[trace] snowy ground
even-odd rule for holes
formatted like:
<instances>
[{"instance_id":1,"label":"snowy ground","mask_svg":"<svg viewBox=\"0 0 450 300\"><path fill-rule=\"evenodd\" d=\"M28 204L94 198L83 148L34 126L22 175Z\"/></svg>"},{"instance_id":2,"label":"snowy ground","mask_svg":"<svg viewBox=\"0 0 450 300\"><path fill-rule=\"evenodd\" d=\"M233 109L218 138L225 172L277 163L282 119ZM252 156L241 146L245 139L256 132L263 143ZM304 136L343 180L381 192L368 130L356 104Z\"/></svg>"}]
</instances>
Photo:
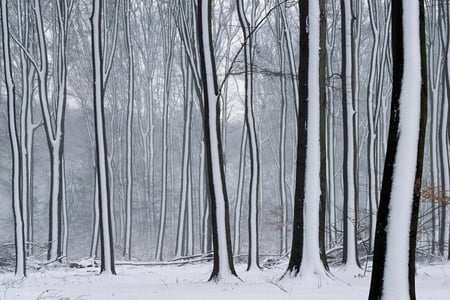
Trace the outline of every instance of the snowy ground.
<instances>
[{"instance_id":1,"label":"snowy ground","mask_svg":"<svg viewBox=\"0 0 450 300\"><path fill-rule=\"evenodd\" d=\"M88 268L80 269L64 268L36 271L29 271L27 280L15 281L11 274L0 274L0 299L15 300L57 299L62 300L94 300L117 299L125 300L144 299L211 299L215 300L226 299L266 299L270 300L287 299L318 299L349 300L367 299L370 276L354 276L343 273L335 268L332 273L339 279L319 282L318 279L303 281L289 279L281 282L277 281L287 265L283 264L257 273L245 272L245 265L238 265L237 270L243 282L211 283L206 282L210 274L211 262L205 263L177 266L117 266L118 276L99 276L97 268ZM450 263L445 265L425 266L419 266L416 283L418 300L446 300L450 299Z\"/></svg>"}]
</instances>

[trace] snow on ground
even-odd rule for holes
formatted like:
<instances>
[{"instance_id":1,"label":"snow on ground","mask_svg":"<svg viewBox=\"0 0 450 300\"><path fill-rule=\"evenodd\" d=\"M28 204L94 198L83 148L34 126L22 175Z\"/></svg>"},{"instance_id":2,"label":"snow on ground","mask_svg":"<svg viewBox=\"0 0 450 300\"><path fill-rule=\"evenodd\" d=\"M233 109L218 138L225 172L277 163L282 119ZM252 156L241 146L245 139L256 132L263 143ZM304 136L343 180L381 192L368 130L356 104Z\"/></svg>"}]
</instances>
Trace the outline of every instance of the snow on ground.
<instances>
[{"instance_id":1,"label":"snow on ground","mask_svg":"<svg viewBox=\"0 0 450 300\"><path fill-rule=\"evenodd\" d=\"M226 299L266 299L270 300L287 299L318 299L349 300L367 299L370 279L368 272L365 276L353 276L334 268L333 273L337 278L326 281L320 281L310 278L306 280L287 279L279 283L278 279L286 268L286 264L282 264L270 269L259 272L245 273L246 265L242 264L237 265L237 271L243 281L239 282L213 283L207 282L213 265L209 262L205 263L179 266L172 265L166 266L117 266L118 276L97 275L99 269L93 268L76 269L64 268L56 268L45 270L28 272L28 278L17 282L12 274L0 274L0 299L11 300L57 300L94 300L119 299L124 300L147 299L211 299L215 300ZM422 300L450 300L450 263L445 265L419 266L417 274L417 299Z\"/></svg>"}]
</instances>

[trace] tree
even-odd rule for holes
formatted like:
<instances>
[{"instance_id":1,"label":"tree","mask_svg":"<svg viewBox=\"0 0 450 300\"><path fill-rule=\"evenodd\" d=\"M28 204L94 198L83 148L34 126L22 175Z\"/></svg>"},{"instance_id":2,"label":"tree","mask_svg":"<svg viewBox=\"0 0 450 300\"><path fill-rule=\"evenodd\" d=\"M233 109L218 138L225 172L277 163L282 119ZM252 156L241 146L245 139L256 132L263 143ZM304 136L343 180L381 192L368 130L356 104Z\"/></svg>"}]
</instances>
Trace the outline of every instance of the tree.
<instances>
[{"instance_id":1,"label":"tree","mask_svg":"<svg viewBox=\"0 0 450 300\"><path fill-rule=\"evenodd\" d=\"M158 236L155 258L161 261L163 258L163 247L165 232L167 209L167 196L168 190L167 185L168 149L168 136L169 108L170 93L172 69L173 65L173 53L174 37L175 31L170 17L168 20L163 19L162 24L164 36L163 38L164 60L164 85L163 98L162 127L162 139L161 182L161 197L160 218ZM173 3L167 3L165 9L167 9L167 15L171 16L173 12ZM164 8L163 4L158 4L158 6L160 13L164 12Z\"/></svg>"},{"instance_id":2,"label":"tree","mask_svg":"<svg viewBox=\"0 0 450 300\"><path fill-rule=\"evenodd\" d=\"M132 132L133 118L134 96L134 62L133 47L130 30L131 6L131 0L126 0L124 6L125 28L126 45L128 57L128 94L127 117L126 151L126 172L127 176L126 197L126 219L124 249L123 256L128 259L131 259L131 232L132 212L131 214L132 204L133 178L132 168L133 170L133 147Z\"/></svg>"},{"instance_id":3,"label":"tree","mask_svg":"<svg viewBox=\"0 0 450 300\"><path fill-rule=\"evenodd\" d=\"M98 196L100 215L99 223L101 244L101 273L115 274L113 238L112 234L111 217L111 205L109 181L109 174L107 166L107 148L104 109L104 94L106 86L107 75L109 74L110 64L105 70L104 65L102 51L102 33L101 29L102 19L102 10L103 0L94 0L91 20L92 53L93 65L94 113L96 145L97 175L99 192Z\"/></svg>"},{"instance_id":4,"label":"tree","mask_svg":"<svg viewBox=\"0 0 450 300\"><path fill-rule=\"evenodd\" d=\"M377 222L371 283L369 299L415 299L415 287L414 283L415 269L415 251L418 211L422 171L423 153L427 106L426 91L426 58L424 44L424 2L420 0L413 3L409 1L392 1L392 34L393 84L391 107L391 115L387 149ZM411 149L413 145L417 145L415 149ZM407 27L408 34L404 34Z\"/></svg>"},{"instance_id":5,"label":"tree","mask_svg":"<svg viewBox=\"0 0 450 300\"><path fill-rule=\"evenodd\" d=\"M10 36L7 0L1 0L1 7L2 33L4 68L7 96L8 124L12 156L12 201L14 220L14 225L15 247L16 256L15 275L18 277L26 277L26 271L25 244L23 215L22 210L22 202L20 190L20 161L19 144L18 131L16 127L15 91L15 86L12 73L12 64L11 57Z\"/></svg>"},{"instance_id":6,"label":"tree","mask_svg":"<svg viewBox=\"0 0 450 300\"><path fill-rule=\"evenodd\" d=\"M344 231L344 244L343 263L350 269L359 267L356 238L357 228L358 178L358 146L357 125L358 127L357 109L355 83L358 79L355 73L355 65L353 61L354 53L355 49L354 44L354 20L352 0L341 0L342 44L342 95L344 134L344 157L343 161L344 201L343 215Z\"/></svg>"},{"instance_id":7,"label":"tree","mask_svg":"<svg viewBox=\"0 0 450 300\"><path fill-rule=\"evenodd\" d=\"M22 97L20 115L20 142L19 142L21 157L21 176L22 204L24 220L24 227L27 255L31 255L33 252L32 244L34 239L33 218L33 179L32 168L34 131L38 128L39 123L33 123L33 86L35 74L35 70L24 52L20 50L20 56ZM31 44L30 4L25 0L23 4L20 0L17 3L18 29L18 38L23 47L30 52Z\"/></svg>"},{"instance_id":8,"label":"tree","mask_svg":"<svg viewBox=\"0 0 450 300\"><path fill-rule=\"evenodd\" d=\"M220 111L218 107L219 103L216 69L212 41L211 18L211 12L212 0L199 0L197 6L197 21L198 43L200 54L200 67L201 78L203 86L204 99L203 103L204 107L203 124L204 133L207 170L207 176L211 208L211 222L213 237L214 263L210 280L218 281L230 275L237 276L234 267L231 246L228 200L223 165L223 158L220 134Z\"/></svg>"},{"instance_id":9,"label":"tree","mask_svg":"<svg viewBox=\"0 0 450 300\"><path fill-rule=\"evenodd\" d=\"M48 46L42 12L41 1L35 0L33 7L36 20L37 43L39 62L39 66L35 59L28 55L37 71L38 88L40 101L48 147L50 155L50 193L49 216L49 242L47 258L50 261L60 260L62 256L63 241L62 234L62 222L61 217L68 212L62 211L64 197L63 162L64 150L65 118L67 98L67 73L68 69L67 60L67 46L69 25L72 14L73 1L55 2L55 20L58 20L53 31L53 39L56 44L52 59L53 61L52 83L54 90L50 93L50 81ZM23 52L25 50L22 45Z\"/></svg>"},{"instance_id":10,"label":"tree","mask_svg":"<svg viewBox=\"0 0 450 300\"><path fill-rule=\"evenodd\" d=\"M243 34L244 40L244 48L245 100L245 120L248 136L250 155L250 184L249 207L249 243L248 266L246 270L259 269L259 256L258 233L258 209L260 176L259 147L257 138L254 111L253 82L253 40L254 38L251 32L251 28L253 28L247 18L245 11L243 0L237 0L237 8L239 20ZM254 11L256 3L252 2L252 25L254 25Z\"/></svg>"},{"instance_id":11,"label":"tree","mask_svg":"<svg viewBox=\"0 0 450 300\"><path fill-rule=\"evenodd\" d=\"M293 277L314 274L318 276L326 276L327 266L320 248L319 236L321 197L322 190L321 179L321 154L321 127L321 97L325 94L320 92L320 80L324 79L324 70L321 66L321 52L325 49L320 47L321 34L325 29L323 19L324 15L325 2L313 0L299 0L300 18L300 55L298 76L299 100L299 110L297 122L298 137L296 171L296 176L293 236L291 254L286 275Z\"/></svg>"},{"instance_id":12,"label":"tree","mask_svg":"<svg viewBox=\"0 0 450 300\"><path fill-rule=\"evenodd\" d=\"M191 157L190 159L191 149L191 138L192 116L193 99L192 90L192 71L189 67L186 61L186 54L183 48L181 56L182 60L184 87L184 116L183 139L182 173L181 176L182 182L179 215L178 220L177 239L175 255L178 257L185 255L193 255L193 240L189 238L191 236L192 228L190 220L192 220L192 212L188 209L192 204L192 199L191 194L189 191L192 185L192 179L190 175ZM187 233L185 228L186 222L188 225Z\"/></svg>"},{"instance_id":13,"label":"tree","mask_svg":"<svg viewBox=\"0 0 450 300\"><path fill-rule=\"evenodd\" d=\"M287 241L287 222L288 208L286 190L286 141L287 113L286 80L284 76L280 76L280 85L281 95L280 99L281 103L280 134L279 160L280 204L282 212L281 214L280 247L280 254L286 253L288 248ZM279 6L277 9L279 16L276 21L277 28L277 40L278 46L277 48L280 61L280 65L281 73L284 73L285 67L285 62L286 58L284 45L287 45L288 50L292 47L291 43L292 41L285 36L289 32L285 18L285 7ZM298 89L293 83L293 88L295 97L294 101L295 107L297 107L298 97ZM291 72L294 70L291 62ZM291 55L290 50L287 54Z\"/></svg>"}]
</instances>

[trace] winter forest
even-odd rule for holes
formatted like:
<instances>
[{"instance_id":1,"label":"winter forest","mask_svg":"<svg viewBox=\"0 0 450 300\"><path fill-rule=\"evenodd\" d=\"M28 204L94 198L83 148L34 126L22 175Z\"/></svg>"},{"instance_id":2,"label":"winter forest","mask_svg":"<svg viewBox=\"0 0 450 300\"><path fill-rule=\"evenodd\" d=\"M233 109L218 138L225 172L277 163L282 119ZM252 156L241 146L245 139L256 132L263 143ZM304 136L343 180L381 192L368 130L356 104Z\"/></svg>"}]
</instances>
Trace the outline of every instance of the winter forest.
<instances>
[{"instance_id":1,"label":"winter forest","mask_svg":"<svg viewBox=\"0 0 450 300\"><path fill-rule=\"evenodd\" d=\"M448 299L450 295L450 104L450 0L5 0L1 0L0 141L0 299L417 299Z\"/></svg>"}]
</instances>

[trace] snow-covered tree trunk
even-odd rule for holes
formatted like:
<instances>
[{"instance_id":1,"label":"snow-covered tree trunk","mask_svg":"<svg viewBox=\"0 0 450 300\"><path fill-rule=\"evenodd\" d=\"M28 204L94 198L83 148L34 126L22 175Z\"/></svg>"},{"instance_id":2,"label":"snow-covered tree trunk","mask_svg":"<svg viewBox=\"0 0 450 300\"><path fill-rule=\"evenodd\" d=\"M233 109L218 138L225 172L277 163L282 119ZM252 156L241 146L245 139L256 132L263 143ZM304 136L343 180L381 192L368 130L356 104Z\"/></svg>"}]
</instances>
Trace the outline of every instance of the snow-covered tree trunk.
<instances>
[{"instance_id":1,"label":"snow-covered tree trunk","mask_svg":"<svg viewBox=\"0 0 450 300\"><path fill-rule=\"evenodd\" d=\"M393 65L393 84L389 133L380 202L377 219L372 275L369 299L415 299L414 279L415 275L415 247L417 227L418 206L420 195L424 139L426 120L426 71L424 38L425 34L424 27L423 0L413 2L404 0L392 2L392 43Z\"/></svg>"},{"instance_id":2,"label":"snow-covered tree trunk","mask_svg":"<svg viewBox=\"0 0 450 300\"><path fill-rule=\"evenodd\" d=\"M126 173L127 177L126 188L126 215L125 236L123 257L127 259L131 259L131 234L132 230L131 226L132 222L132 211L133 177L133 141L132 137L133 133L134 97L134 58L130 24L131 12L131 0L126 0L124 6L125 28L125 33L128 62L128 94L126 140Z\"/></svg>"},{"instance_id":3,"label":"snow-covered tree trunk","mask_svg":"<svg viewBox=\"0 0 450 300\"><path fill-rule=\"evenodd\" d=\"M94 115L96 143L97 177L99 189L98 196L100 215L101 258L101 273L115 274L113 238L112 234L109 180L109 174L107 166L107 148L104 109L104 93L106 85L102 51L102 38L101 29L102 19L101 15L103 2L102 0L94 0L93 5L93 10L91 18L91 28L92 46L93 66L94 82L93 80L94 98Z\"/></svg>"},{"instance_id":4,"label":"snow-covered tree trunk","mask_svg":"<svg viewBox=\"0 0 450 300\"><path fill-rule=\"evenodd\" d=\"M251 30L250 23L246 16L243 0L237 0L237 8L239 20L243 34L244 40L244 72L245 78L244 82L245 88L245 120L247 129L250 154L250 184L248 225L249 223L249 238L248 271L259 268L258 226L259 184L260 173L259 166L259 153L254 114L253 78L253 35L251 35ZM252 10L256 4L252 3Z\"/></svg>"},{"instance_id":5,"label":"snow-covered tree trunk","mask_svg":"<svg viewBox=\"0 0 450 300\"><path fill-rule=\"evenodd\" d=\"M208 180L209 192L211 207L211 221L213 236L214 260L213 270L211 275L210 280L216 281L224 279L229 276L237 276L234 267L231 246L228 202L223 165L222 148L220 134L220 119L218 107L218 91L216 69L212 43L211 10L212 0L199 0L197 6L198 25L197 30L200 55L201 75L203 85L204 99L204 116L203 116L205 139L205 146Z\"/></svg>"},{"instance_id":6,"label":"snow-covered tree trunk","mask_svg":"<svg viewBox=\"0 0 450 300\"><path fill-rule=\"evenodd\" d=\"M26 56L24 51L20 51L20 60L22 89L20 119L20 141L21 173L22 204L24 220L24 227L27 255L31 255L33 250L32 246L33 240L33 205L32 196L33 192L31 163L33 150L33 140L35 125L32 121L33 82L35 70ZM28 2L24 2L17 0L18 31L18 37L24 48L30 51L30 32L29 7Z\"/></svg>"},{"instance_id":7,"label":"snow-covered tree trunk","mask_svg":"<svg viewBox=\"0 0 450 300\"><path fill-rule=\"evenodd\" d=\"M286 275L293 277L297 276L306 277L312 274L322 277L326 275L326 269L320 251L319 241L321 181L320 175L321 170L320 127L321 94L320 89L320 31L325 29L321 22L321 17L325 16L323 12L325 6L324 1L309 0L299 0L300 18L300 40L299 83L298 143L297 147L296 180L293 235L291 254Z\"/></svg>"},{"instance_id":8,"label":"snow-covered tree trunk","mask_svg":"<svg viewBox=\"0 0 450 300\"><path fill-rule=\"evenodd\" d=\"M15 275L20 278L26 276L25 238L24 233L24 226L22 208L22 203L20 187L20 160L19 143L18 130L16 126L15 90L15 88L12 72L12 67L10 41L10 37L7 0L1 0L1 12L2 32L4 71L7 96L8 129L10 137L12 160L12 184L11 193L14 221L15 253L16 254Z\"/></svg>"},{"instance_id":9,"label":"snow-covered tree trunk","mask_svg":"<svg viewBox=\"0 0 450 300\"><path fill-rule=\"evenodd\" d=\"M33 7L36 20L36 26L39 66L34 61L33 63L37 68L37 73L39 96L44 123L45 130L50 156L50 193L49 216L49 244L47 258L50 261L54 261L60 258L62 253L62 221L61 223L63 182L62 162L64 150L64 138L65 130L64 125L67 95L67 39L69 23L72 11L73 1L61 3L57 2L55 4L56 24L53 32L55 39L53 55L53 81L54 91L50 94L49 90L50 86L49 82L48 57L47 43L40 1L35 0Z\"/></svg>"}]
</instances>

